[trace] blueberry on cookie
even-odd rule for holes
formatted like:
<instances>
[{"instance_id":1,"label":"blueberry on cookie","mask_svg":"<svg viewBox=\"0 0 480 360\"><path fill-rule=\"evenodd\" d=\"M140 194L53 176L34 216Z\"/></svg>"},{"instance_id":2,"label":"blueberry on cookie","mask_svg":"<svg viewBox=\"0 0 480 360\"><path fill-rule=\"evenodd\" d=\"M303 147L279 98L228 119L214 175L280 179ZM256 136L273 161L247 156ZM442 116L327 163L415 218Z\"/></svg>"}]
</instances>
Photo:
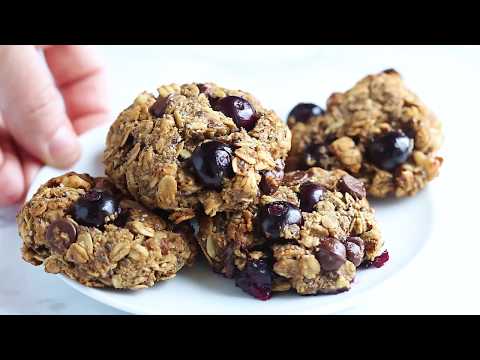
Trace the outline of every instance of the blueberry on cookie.
<instances>
[{"instance_id":1,"label":"blueberry on cookie","mask_svg":"<svg viewBox=\"0 0 480 360\"><path fill-rule=\"evenodd\" d=\"M320 168L311 168L307 171L296 171L285 174L283 181L274 193L261 195L258 203L240 211L201 217L197 239L204 254L215 271L235 280L237 286L258 299L266 300L271 297L273 292L293 290L300 294L335 293L349 289L356 274L357 267L374 265L379 266L378 257L382 254L383 240L374 213L366 198L363 183L341 170L327 171Z\"/></svg>"},{"instance_id":2,"label":"blueberry on cookie","mask_svg":"<svg viewBox=\"0 0 480 360\"><path fill-rule=\"evenodd\" d=\"M61 273L87 286L129 289L140 289L152 286L159 281L170 279L184 266L192 264L197 249L191 233L179 231L165 219L147 210L141 205L120 193L106 178L93 178L88 175L71 172L52 179L40 187L31 200L24 205L17 216L20 237L23 241L22 254L24 260L34 265L44 265L46 273Z\"/></svg>"},{"instance_id":3,"label":"blueberry on cookie","mask_svg":"<svg viewBox=\"0 0 480 360\"><path fill-rule=\"evenodd\" d=\"M248 207L257 197L263 177L283 171L284 161L291 146L291 134L285 123L272 111L265 108L249 93L238 90L229 90L211 83L193 84L160 86L157 97L145 92L138 96L132 105L121 113L110 129L107 139L107 147L104 154L106 172L116 186L146 206L171 211L175 219L192 217L196 209L201 208L209 217L223 211L234 211Z\"/></svg>"}]
</instances>

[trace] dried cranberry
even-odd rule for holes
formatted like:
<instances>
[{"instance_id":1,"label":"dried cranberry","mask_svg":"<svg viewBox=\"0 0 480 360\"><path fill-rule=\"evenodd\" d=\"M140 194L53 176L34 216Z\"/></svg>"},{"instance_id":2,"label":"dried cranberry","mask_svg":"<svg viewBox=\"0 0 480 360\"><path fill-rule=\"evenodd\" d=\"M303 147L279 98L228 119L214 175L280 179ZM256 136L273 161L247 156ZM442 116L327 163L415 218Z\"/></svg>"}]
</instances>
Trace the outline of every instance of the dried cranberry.
<instances>
[{"instance_id":1,"label":"dried cranberry","mask_svg":"<svg viewBox=\"0 0 480 360\"><path fill-rule=\"evenodd\" d=\"M263 260L248 260L244 270L238 273L236 279L236 286L240 287L245 292L260 300L267 300L271 298L272 290L272 273L267 263Z\"/></svg>"}]
</instances>

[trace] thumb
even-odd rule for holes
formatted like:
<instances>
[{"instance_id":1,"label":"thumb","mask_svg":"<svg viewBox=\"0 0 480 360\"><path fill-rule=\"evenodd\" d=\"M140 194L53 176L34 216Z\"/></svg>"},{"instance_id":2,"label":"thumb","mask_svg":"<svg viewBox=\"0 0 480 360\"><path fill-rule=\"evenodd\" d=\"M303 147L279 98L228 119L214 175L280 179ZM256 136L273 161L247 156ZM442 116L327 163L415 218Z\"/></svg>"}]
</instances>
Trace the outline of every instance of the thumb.
<instances>
[{"instance_id":1,"label":"thumb","mask_svg":"<svg viewBox=\"0 0 480 360\"><path fill-rule=\"evenodd\" d=\"M80 156L80 144L65 110L63 99L47 67L33 46L2 46L0 50L0 106L7 128L16 142L30 154L55 167L65 168L73 164Z\"/></svg>"}]
</instances>

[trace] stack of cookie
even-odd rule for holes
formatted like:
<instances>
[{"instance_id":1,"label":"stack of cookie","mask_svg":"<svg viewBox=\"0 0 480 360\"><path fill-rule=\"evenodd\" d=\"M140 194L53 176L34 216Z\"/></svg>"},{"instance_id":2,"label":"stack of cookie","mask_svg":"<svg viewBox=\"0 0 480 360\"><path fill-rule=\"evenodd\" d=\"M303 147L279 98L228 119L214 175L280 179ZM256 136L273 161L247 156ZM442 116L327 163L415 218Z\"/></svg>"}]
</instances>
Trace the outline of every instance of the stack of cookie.
<instances>
[{"instance_id":1,"label":"stack of cookie","mask_svg":"<svg viewBox=\"0 0 480 360\"><path fill-rule=\"evenodd\" d=\"M379 228L366 194L376 197L413 195L437 175L442 161L435 153L441 142L440 124L418 98L405 88L397 72L390 70L363 79L350 90L330 97L325 111L315 104L299 104L291 112L286 123L247 92L224 89L212 83L161 86L156 97L148 93L141 93L131 106L120 114L108 133L104 161L107 178L92 178L85 174L68 173L43 185L18 215L20 234L23 240L23 259L35 265L44 264L47 272L62 273L88 286L140 289L173 277L183 266L192 264L198 246L214 271L234 280L237 286L258 299L267 300L273 293L292 290L300 294L335 293L349 289L359 267L380 266L388 259Z\"/></svg>"}]
</instances>

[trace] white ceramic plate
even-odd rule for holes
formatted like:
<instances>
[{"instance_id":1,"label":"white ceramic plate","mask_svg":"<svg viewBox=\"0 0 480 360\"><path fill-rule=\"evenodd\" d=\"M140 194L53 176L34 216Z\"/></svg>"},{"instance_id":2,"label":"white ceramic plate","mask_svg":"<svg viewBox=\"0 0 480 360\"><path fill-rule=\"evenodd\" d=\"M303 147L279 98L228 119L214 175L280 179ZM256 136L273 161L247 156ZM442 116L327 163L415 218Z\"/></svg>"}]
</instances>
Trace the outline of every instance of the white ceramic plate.
<instances>
[{"instance_id":1,"label":"white ceramic plate","mask_svg":"<svg viewBox=\"0 0 480 360\"><path fill-rule=\"evenodd\" d=\"M140 291L123 291L88 288L62 276L65 282L83 294L113 307L135 314L296 314L300 313L317 314L333 313L355 305L360 301L365 301L375 288L381 292L379 285L407 266L422 249L431 235L434 212L433 197L427 189L413 198L391 201L374 201L376 212L391 260L379 269L373 268L360 271L350 291L334 295L300 296L293 294L277 294L270 300L265 302L254 299L234 286L234 282L211 272L204 260L199 260L194 267L182 270L174 279L158 284L153 288ZM108 126L92 130L81 137L84 152L80 160L72 170L87 173L93 176L99 176L104 174L101 160ZM27 199L31 197L38 187L49 179L65 172L51 167L44 167L37 176L31 187Z\"/></svg>"}]
</instances>

